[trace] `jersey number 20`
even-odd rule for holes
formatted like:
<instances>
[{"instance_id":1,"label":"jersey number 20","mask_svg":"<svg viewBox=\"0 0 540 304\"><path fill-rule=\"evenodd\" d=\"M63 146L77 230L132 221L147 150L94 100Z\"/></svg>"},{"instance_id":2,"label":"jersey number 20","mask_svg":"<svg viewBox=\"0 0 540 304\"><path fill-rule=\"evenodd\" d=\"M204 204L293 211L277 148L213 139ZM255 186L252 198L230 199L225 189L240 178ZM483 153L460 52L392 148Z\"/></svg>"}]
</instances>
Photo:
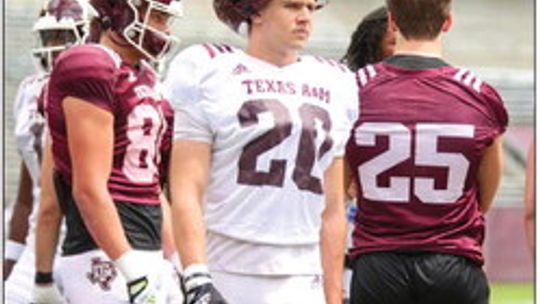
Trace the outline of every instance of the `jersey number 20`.
<instances>
[{"instance_id":1,"label":"jersey number 20","mask_svg":"<svg viewBox=\"0 0 540 304\"><path fill-rule=\"evenodd\" d=\"M242 127L248 127L257 123L259 113L269 112L273 115L275 126L270 130L249 142L243 149L238 165L238 183L249 185L268 185L281 187L284 182L287 160L283 159L274 159L270 161L270 169L266 172L257 170L257 158L262 154L278 145L291 135L292 127L290 115L286 107L276 100L255 100L244 103L237 115ZM332 147L332 140L328 134L331 128L331 121L327 112L318 106L305 104L298 109L302 123L302 130L299 142L292 179L300 190L306 190L318 194L322 194L322 187L320 179L311 175L316 159L320 159ZM318 119L327 135L316 152L316 131L315 124Z\"/></svg>"}]
</instances>

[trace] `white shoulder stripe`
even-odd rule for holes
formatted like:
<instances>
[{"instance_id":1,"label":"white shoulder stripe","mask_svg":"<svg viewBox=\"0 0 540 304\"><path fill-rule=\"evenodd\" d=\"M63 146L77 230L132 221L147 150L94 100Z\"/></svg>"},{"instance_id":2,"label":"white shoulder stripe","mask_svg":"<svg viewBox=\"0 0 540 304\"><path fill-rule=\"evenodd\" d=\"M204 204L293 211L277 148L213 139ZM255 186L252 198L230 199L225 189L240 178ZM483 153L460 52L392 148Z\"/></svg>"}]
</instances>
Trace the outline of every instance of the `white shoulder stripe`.
<instances>
[{"instance_id":1,"label":"white shoulder stripe","mask_svg":"<svg viewBox=\"0 0 540 304\"><path fill-rule=\"evenodd\" d=\"M367 82L367 77L364 71L364 68L363 68L359 70L358 71L357 73L361 86L365 86L365 85Z\"/></svg>"},{"instance_id":2,"label":"white shoulder stripe","mask_svg":"<svg viewBox=\"0 0 540 304\"><path fill-rule=\"evenodd\" d=\"M477 77L469 70L464 68L460 68L454 76L453 78L458 81L464 84L464 85L472 87L475 91L480 92L480 88L483 82Z\"/></svg>"},{"instance_id":3,"label":"white shoulder stripe","mask_svg":"<svg viewBox=\"0 0 540 304\"><path fill-rule=\"evenodd\" d=\"M467 73L468 70L463 68L460 68L456 74L454 75L454 79L458 80L456 81L461 81L461 80L465 73Z\"/></svg>"},{"instance_id":4,"label":"white shoulder stripe","mask_svg":"<svg viewBox=\"0 0 540 304\"><path fill-rule=\"evenodd\" d=\"M475 91L480 92L480 89L482 82L479 78L475 78L475 79L472 86Z\"/></svg>"},{"instance_id":5,"label":"white shoulder stripe","mask_svg":"<svg viewBox=\"0 0 540 304\"><path fill-rule=\"evenodd\" d=\"M473 78L475 78L474 74L471 72L469 72L463 81L464 84L468 86L470 86L472 82Z\"/></svg>"},{"instance_id":6,"label":"white shoulder stripe","mask_svg":"<svg viewBox=\"0 0 540 304\"><path fill-rule=\"evenodd\" d=\"M376 72L374 68L371 64L370 64L366 66L366 69L371 79L372 78L376 75Z\"/></svg>"}]
</instances>

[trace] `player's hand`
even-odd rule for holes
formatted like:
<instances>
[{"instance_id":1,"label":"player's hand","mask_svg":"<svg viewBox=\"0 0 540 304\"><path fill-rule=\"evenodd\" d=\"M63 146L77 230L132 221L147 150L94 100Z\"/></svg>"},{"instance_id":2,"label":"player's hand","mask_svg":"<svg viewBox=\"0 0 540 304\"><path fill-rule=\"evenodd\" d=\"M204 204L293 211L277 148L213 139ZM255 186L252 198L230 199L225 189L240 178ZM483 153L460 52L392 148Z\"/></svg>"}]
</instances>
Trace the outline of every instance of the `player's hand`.
<instances>
[{"instance_id":1,"label":"player's hand","mask_svg":"<svg viewBox=\"0 0 540 304\"><path fill-rule=\"evenodd\" d=\"M158 293L159 289L157 285L147 276L145 276L128 282L127 285L130 303L135 304L153 304L158 303Z\"/></svg>"},{"instance_id":2,"label":"player's hand","mask_svg":"<svg viewBox=\"0 0 540 304\"><path fill-rule=\"evenodd\" d=\"M225 300L213 285L211 279L208 269L205 265L198 264L196 265L191 265L184 270L183 277L183 282L185 290L186 304L228 304Z\"/></svg>"},{"instance_id":3,"label":"player's hand","mask_svg":"<svg viewBox=\"0 0 540 304\"><path fill-rule=\"evenodd\" d=\"M54 283L40 284L35 283L32 289L32 293L31 304L57 304L64 303L63 299Z\"/></svg>"},{"instance_id":4,"label":"player's hand","mask_svg":"<svg viewBox=\"0 0 540 304\"><path fill-rule=\"evenodd\" d=\"M153 304L162 302L161 283L154 270L148 269L144 263L144 259L137 251L129 250L113 262L120 272L121 272L127 283L127 287L130 303L135 304Z\"/></svg>"}]
</instances>

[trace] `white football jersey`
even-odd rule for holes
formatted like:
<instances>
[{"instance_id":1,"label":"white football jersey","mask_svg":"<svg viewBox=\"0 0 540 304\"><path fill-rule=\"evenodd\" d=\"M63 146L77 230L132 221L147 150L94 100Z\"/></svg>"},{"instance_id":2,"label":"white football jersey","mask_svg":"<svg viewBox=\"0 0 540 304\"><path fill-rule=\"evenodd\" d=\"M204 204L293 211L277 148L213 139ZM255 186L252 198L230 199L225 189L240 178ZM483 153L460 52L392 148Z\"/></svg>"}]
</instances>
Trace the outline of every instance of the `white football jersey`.
<instances>
[{"instance_id":1,"label":"white football jersey","mask_svg":"<svg viewBox=\"0 0 540 304\"><path fill-rule=\"evenodd\" d=\"M40 171L42 152L45 141L45 119L38 111L38 99L41 93L43 86L49 78L48 74L39 73L26 77L20 84L14 103L15 135L18 151L29 172L32 182L33 187L32 191L34 206L33 211L29 218L30 224L30 231L34 230L36 224L37 208L36 204L39 200L40 188Z\"/></svg>"},{"instance_id":2,"label":"white football jersey","mask_svg":"<svg viewBox=\"0 0 540 304\"><path fill-rule=\"evenodd\" d=\"M253 57L238 49L223 45L194 45L181 52L171 63L165 83L165 91L175 110L175 122L174 139L201 141L212 144L212 163L205 204L205 220L208 231L236 239L261 244L284 245L304 245L318 243L324 202L322 190L324 172L335 158L343 156L345 143L356 114L358 96L354 75L337 62L317 57L303 56L295 63L283 67L279 67Z\"/></svg>"}]
</instances>

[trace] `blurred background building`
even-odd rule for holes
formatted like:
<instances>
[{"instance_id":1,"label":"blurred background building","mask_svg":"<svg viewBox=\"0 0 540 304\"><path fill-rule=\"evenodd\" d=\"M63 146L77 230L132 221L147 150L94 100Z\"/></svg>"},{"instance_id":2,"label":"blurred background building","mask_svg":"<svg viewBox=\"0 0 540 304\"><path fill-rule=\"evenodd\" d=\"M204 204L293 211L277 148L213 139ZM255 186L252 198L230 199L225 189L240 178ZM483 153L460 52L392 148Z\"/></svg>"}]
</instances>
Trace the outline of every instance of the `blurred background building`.
<instances>
[{"instance_id":1,"label":"blurred background building","mask_svg":"<svg viewBox=\"0 0 540 304\"><path fill-rule=\"evenodd\" d=\"M502 96L510 114L510 125L505 140L506 162L502 188L496 199L495 208L487 215L486 270L492 282L530 282L533 278L533 264L525 243L523 223L523 202L525 154L534 134L534 0L476 0L471 1L454 1L454 26L444 38L446 59L452 64L472 69L480 78L496 87ZM35 70L29 51L35 42L31 29L42 2L37 0L6 0L4 4L5 31L4 62L4 112L5 128L4 207L9 208L16 195L20 159L16 152L13 134L12 104L19 82ZM317 13L314 33L306 52L338 59L344 54L351 35L360 19L371 10L383 4L384 0L331 0L330 6ZM200 42L223 42L242 47L245 42L217 20L212 9L212 0L184 0L184 18L175 23L175 31L182 40L181 48Z\"/></svg>"}]
</instances>

